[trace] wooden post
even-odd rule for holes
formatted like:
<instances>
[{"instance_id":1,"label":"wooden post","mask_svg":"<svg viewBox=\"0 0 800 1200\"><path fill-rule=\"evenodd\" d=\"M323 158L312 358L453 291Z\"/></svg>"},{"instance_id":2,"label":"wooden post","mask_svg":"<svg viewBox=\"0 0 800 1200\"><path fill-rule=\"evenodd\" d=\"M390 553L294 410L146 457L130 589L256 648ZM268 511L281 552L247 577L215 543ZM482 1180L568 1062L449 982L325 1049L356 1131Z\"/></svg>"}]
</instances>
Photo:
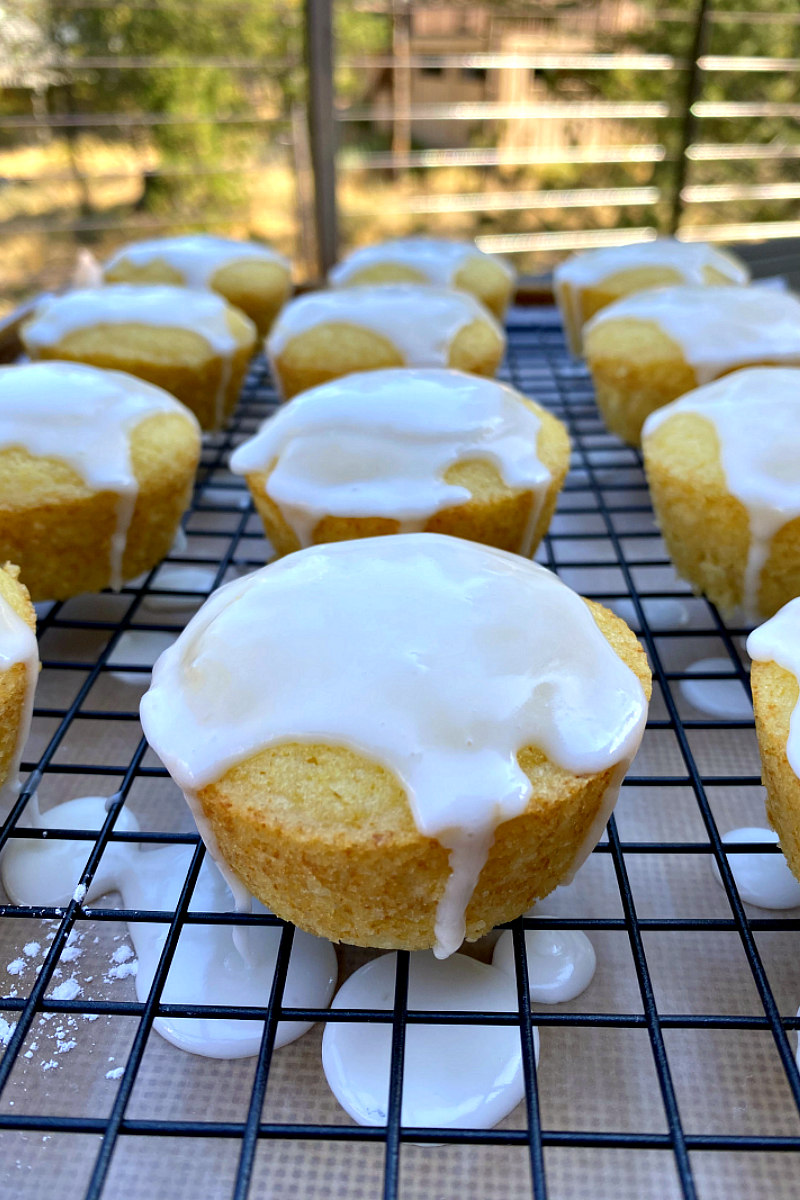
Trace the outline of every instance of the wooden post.
<instances>
[{"instance_id":1,"label":"wooden post","mask_svg":"<svg viewBox=\"0 0 800 1200\"><path fill-rule=\"evenodd\" d=\"M320 276L324 277L338 258L335 155L336 141L334 108L332 0L306 0L305 12L306 22L305 30L306 58L308 77L308 119L311 159L314 178L315 203L314 207L317 248L317 265Z\"/></svg>"}]
</instances>

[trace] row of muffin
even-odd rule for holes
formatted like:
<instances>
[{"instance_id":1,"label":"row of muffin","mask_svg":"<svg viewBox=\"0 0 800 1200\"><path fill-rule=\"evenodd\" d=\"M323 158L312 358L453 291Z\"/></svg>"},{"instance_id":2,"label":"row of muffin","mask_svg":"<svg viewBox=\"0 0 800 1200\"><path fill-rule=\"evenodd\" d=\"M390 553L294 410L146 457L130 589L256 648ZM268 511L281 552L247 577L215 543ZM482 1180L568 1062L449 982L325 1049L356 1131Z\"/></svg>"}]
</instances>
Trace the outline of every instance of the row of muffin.
<instances>
[{"instance_id":1,"label":"row of muffin","mask_svg":"<svg viewBox=\"0 0 800 1200\"><path fill-rule=\"evenodd\" d=\"M352 493L352 468L354 464L364 480L364 464L379 468L374 473L373 503L376 495L380 498L381 486L386 480L386 462L399 479L409 481L411 471L417 470L430 491L430 473L442 484L438 498L439 516L446 505L448 486L450 511L463 517L469 505L486 498L482 493L485 480L447 477L448 470L469 465L470 453L483 461L471 465L484 467L493 462L502 469L493 473L512 494L516 484L517 500L521 489L524 503L516 505L516 517L523 510L522 528L517 531L517 543L510 548L529 551L536 538L537 531L532 522L532 515L537 509L537 497L532 476L537 469L546 496L548 486L552 485L554 472L543 470L541 445L545 424L543 417L519 397L495 384L445 372L413 373L389 370L376 375L362 375L360 379L349 379L340 385L329 385L307 395L282 412L267 428L266 460L253 459L254 447L244 448L243 455L246 460L240 464L246 472L258 474L258 465L263 466L282 488L283 512L289 512L294 499L295 510L303 510L303 497L298 495L297 486L307 484L310 478L319 485L319 471L323 472L322 482L326 505L338 486L340 491ZM363 932L364 913L361 914L362 932L348 928L343 932L341 925L323 927L322 922L327 911L323 897L323 910L314 923L307 913L314 889L310 886L301 898L304 907L299 916L294 908L290 908L292 888L275 904L276 873L280 877L281 871L277 870L273 850L268 879L264 880L253 863L253 855L248 853L237 836L224 827L215 830L216 838L226 848L228 859L235 863L239 875L246 880L253 890L271 902L283 913L322 932L352 940L369 939L375 945L375 928ZM507 885L503 888L503 895L488 895L497 891L497 885L484 882L484 906L469 927L472 934L486 927L486 904L491 900L496 908L489 908L492 921L506 919L512 907L517 911L533 898L533 888L548 890L557 879L553 879L545 887L541 871L532 871L529 876L520 880L520 890L512 902ZM584 814L580 822L572 821L568 837L562 828L558 848L559 876L575 862L576 849L587 839L580 836L584 816L592 817L594 812L587 809L587 794L582 787L572 797L570 804L578 801ZM381 444L380 429L374 429L373 415L376 411L385 415L384 440L388 431L388 444L403 442L395 458L402 459L402 470L398 471L398 464L385 449L383 463L375 461L374 447ZM348 518L357 518L364 513L364 495L354 513L344 513L345 527L331 532L334 538L359 536L389 531L376 528L355 530L347 524ZM461 528L449 531L478 540L494 540L492 536L482 537L485 532L479 519L480 513L473 511ZM288 522L299 543L303 544L304 522L306 540L314 537L319 520L309 526L308 514L301 511L299 521L296 512L294 524ZM363 567L381 558L381 551L376 544L373 556L366 546L361 551L354 547L352 560L345 564L345 575L351 566L359 564ZM209 796L202 804L207 817L206 804L213 810L215 795L222 793L221 810L230 809L230 797L216 779ZM171 757L169 741L159 744L159 735L150 718L148 734L166 762ZM561 427L550 416L552 437L557 441L559 431L562 437L560 462L565 470L568 443ZM293 886L293 893L297 892L297 861L290 859L283 873ZM595 799L602 809L602 802L611 785L607 779L598 778ZM360 369L372 365L362 343L355 361ZM277 459L277 466L270 470L270 453L276 462L276 451L287 450L288 468ZM165 710L171 710L180 694L180 685L174 683ZM333 417L335 439L326 441L324 435L314 446L314 436L332 431L328 420ZM420 522L421 513L405 512L399 522ZM529 822L541 832L541 813L537 807ZM254 491L267 492L267 480L256 478ZM455 551L440 549L432 556L441 561ZM396 489L401 502L408 503L407 487ZM258 841L245 821L246 836L244 842ZM543 765L538 761L531 763L532 773L538 777ZM485 512L497 517L496 504L483 505ZM382 912L375 918L382 929L385 924L386 914ZM396 289L389 288L379 294L384 301ZM368 434L373 420L372 443L364 439L365 428ZM467 428L470 405L473 411L473 428ZM369 877L373 878L379 864L371 863ZM206 745L203 737L194 739L193 746ZM308 860L309 846L304 844L301 856ZM292 602L296 606L302 603L302 595L295 595ZM434 549L428 541L422 560ZM502 531L507 531L507 522L500 519L499 526ZM184 790L191 791L191 781L183 780ZM530 452L534 432L537 452ZM566 813L559 807L558 819L561 823ZM442 440L448 443L447 452L442 456ZM396 514L385 518L397 526ZM284 829L283 846L291 842ZM414 918L418 925L423 915L416 911ZM426 926L421 936L430 939L430 933ZM447 395L452 397L453 405L448 411ZM317 512L317 517L326 512L324 504ZM387 860L389 870L394 870L390 855ZM310 354L311 361L317 361L319 353ZM558 484L552 494L550 508L554 502ZM173 729L172 755L177 735ZM230 785L227 772L222 784ZM498 844L504 846L507 838L503 837ZM214 678L212 685L218 688L218 679ZM151 714L156 702L155 698L150 705ZM421 393L422 408L416 397ZM397 554L402 558L404 552L398 548ZM522 899L522 893L529 898L526 903ZM414 551L410 546L407 552L413 556ZM286 545L284 549L295 549L293 545ZM540 495L539 512L543 511ZM384 560L389 551L383 550ZM555 640L556 629L551 631ZM546 839L539 848L547 845Z\"/></svg>"},{"instance_id":2,"label":"row of muffin","mask_svg":"<svg viewBox=\"0 0 800 1200\"><path fill-rule=\"evenodd\" d=\"M381 371L368 373L358 325L339 324L331 344L351 355L326 364L330 376L358 367L363 373L306 392L269 424L263 434L288 452L275 478L290 518L292 485L309 479L308 462L329 478L316 480L325 494L354 492L351 468L368 464L374 472L333 538L385 531L359 528L359 522L389 491L402 508L382 518L390 528L429 529L421 536L348 541L337 547L312 547L216 593L157 668L142 713L146 734L185 792L236 876L280 913L321 934L374 945L437 945L443 953L523 909L558 882L590 850L643 729L650 678L640 648L623 622L596 606L589 608L550 574L517 557L430 532L429 518L461 538L496 541L528 554L546 526L568 463L569 443L561 423L508 388L447 367L460 333L464 364L493 374L503 348L502 333L486 309L456 292L405 283L352 291L373 313L441 366L416 371L392 366L409 360L397 355ZM315 823L314 837L286 824L267 837L263 820L252 824L238 801L253 783L261 797L276 770L282 792L307 811L332 770L352 806L346 823L353 843L343 847L343 830ZM238 465L260 492L256 442L240 448ZM296 516L285 524L299 545L315 536L319 522ZM508 720L509 689L529 693L516 723ZM530 674L540 674L554 702L541 707ZM456 644L461 687L446 686ZM19 379L57 366L39 363L15 369ZM402 862L409 869L401 891L390 885ZM321 348L305 345L306 358L318 369ZM275 730L275 687L286 736ZM393 775L404 779L411 817ZM366 696L375 697L373 722L363 707ZM363 805L365 780L370 810L353 822ZM475 725L475 742L464 734L466 719ZM93 370L82 362L68 369L84 374ZM306 432L298 461L296 431ZM334 882L341 902L330 904ZM127 391L148 386L131 379Z\"/></svg>"},{"instance_id":3,"label":"row of muffin","mask_svg":"<svg viewBox=\"0 0 800 1200\"><path fill-rule=\"evenodd\" d=\"M609 429L631 444L640 445L655 510L669 553L679 573L728 614L740 607L750 620L771 617L748 637L754 707L770 821L792 870L800 878L800 301L790 293L750 285L747 267L732 255L704 245L661 239L652 243L596 251L573 257L555 271L555 289L572 352L585 354L594 382L598 405Z\"/></svg>"}]
</instances>

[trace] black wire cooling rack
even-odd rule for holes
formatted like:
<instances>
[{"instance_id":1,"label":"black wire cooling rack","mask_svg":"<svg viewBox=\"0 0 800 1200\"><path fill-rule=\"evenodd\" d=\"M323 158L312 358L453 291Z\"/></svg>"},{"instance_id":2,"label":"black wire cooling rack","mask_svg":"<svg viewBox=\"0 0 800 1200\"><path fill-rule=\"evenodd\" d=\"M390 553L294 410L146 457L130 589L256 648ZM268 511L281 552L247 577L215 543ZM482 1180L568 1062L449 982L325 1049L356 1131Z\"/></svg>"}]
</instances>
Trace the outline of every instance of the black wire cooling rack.
<instances>
[{"instance_id":1,"label":"black wire cooling rack","mask_svg":"<svg viewBox=\"0 0 800 1200\"><path fill-rule=\"evenodd\" d=\"M800 914L765 914L742 903L720 838L728 828L765 823L752 718L741 705L749 693L743 635L675 578L654 524L639 454L603 431L585 368L570 358L552 311L514 310L503 376L566 421L574 446L572 468L540 558L574 587L625 615L645 643L655 677L648 732L608 830L573 886L544 903L547 913L512 923L519 1011L515 1014L410 1012L407 1007L408 955L399 954L392 1012L292 1010L281 1003L294 931L275 918L189 911L204 852L172 784L141 738L137 704L150 672L146 662L125 660L131 634L175 636L214 586L263 564L267 548L243 483L225 470L229 450L257 427L276 402L263 361L254 364L229 431L207 441L182 545L172 551L167 564L200 569L203 585L181 593L156 570L121 593L41 607L39 628L43 669L21 793L0 838L64 838L88 843L82 882L90 883L108 845L118 840L194 847L175 912L142 912L72 901L65 909L4 906L1 945L12 961L26 939L40 938L46 949L0 977L7 1044L0 1068L0 1192L22 1198L49 1195L56 1180L60 1200L148 1196L365 1198L630 1197L796 1196L800 1172L800 1080L792 1048L800 990ZM519 1027L526 1085L525 1104L495 1130L408 1129L400 1124L405 1035L412 1024L504 1025ZM272 924L282 928L277 972L264 1008L201 1008L162 1003L160 997L182 928L189 923ZM319 1027L291 1046L273 1050L280 1020L389 1022L393 1034L387 1126L359 1128L332 1101L319 1062ZM169 932L148 998L135 1001L131 982L106 990L84 969L82 995L70 1000L47 996L79 933L84 947L114 945L136 921L164 922ZM539 927L587 930L598 948L598 976L584 996L561 1006L533 1005L528 996L525 931ZM258 1058L234 1062L199 1059L165 1045L151 1029L158 1015L232 1017L264 1023ZM102 830L31 830L18 822L36 791L44 804L94 792L111 797ZM30 1051L46 1022L79 1030L49 1064ZM706 683L728 691L734 715L709 716L696 689ZM141 833L118 831L115 824L124 805L150 816ZM365 953L341 950L340 982ZM532 1025L541 1028L541 1063L535 1064ZM715 862L723 888L710 876Z\"/></svg>"}]
</instances>

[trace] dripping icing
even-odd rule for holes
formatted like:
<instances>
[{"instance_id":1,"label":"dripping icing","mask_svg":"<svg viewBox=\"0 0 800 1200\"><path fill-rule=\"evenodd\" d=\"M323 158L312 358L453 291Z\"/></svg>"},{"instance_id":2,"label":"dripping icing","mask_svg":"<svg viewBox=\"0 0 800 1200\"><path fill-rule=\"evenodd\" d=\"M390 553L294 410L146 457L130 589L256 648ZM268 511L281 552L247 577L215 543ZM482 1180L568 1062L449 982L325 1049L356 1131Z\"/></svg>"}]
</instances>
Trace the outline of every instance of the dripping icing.
<instances>
[{"instance_id":1,"label":"dripping icing","mask_svg":"<svg viewBox=\"0 0 800 1200\"><path fill-rule=\"evenodd\" d=\"M156 261L162 261L182 274L186 287L198 288L210 287L214 272L227 265L247 260L267 262L282 266L288 271L290 267L289 260L268 246L203 234L191 234L180 236L146 240L128 245L116 252L107 262L104 269L106 274L122 263L128 263L135 267L144 267Z\"/></svg>"},{"instance_id":2,"label":"dripping icing","mask_svg":"<svg viewBox=\"0 0 800 1200\"><path fill-rule=\"evenodd\" d=\"M688 364L693 368L698 384L706 384L725 372L753 362L774 362L789 364L800 359L800 301L796 296L753 285L749 287L712 286L703 287L673 286L639 292L614 302L593 317L584 327L584 336L605 323L619 319L654 322L679 345Z\"/></svg>"},{"instance_id":3,"label":"dripping icing","mask_svg":"<svg viewBox=\"0 0 800 1200\"><path fill-rule=\"evenodd\" d=\"M353 375L304 392L264 424L256 436L233 452L230 467L236 473L264 472L275 462L265 487L303 547L312 544L315 525L327 514L345 517L384 517L398 520L400 532L418 532L437 511L469 501L469 489L445 482L446 471L457 462L480 458L496 464L507 487L531 489L533 496L522 554L529 555L537 519L552 476L535 453L542 419L521 396L502 384L458 371L393 369Z\"/></svg>"},{"instance_id":4,"label":"dripping icing","mask_svg":"<svg viewBox=\"0 0 800 1200\"><path fill-rule=\"evenodd\" d=\"M524 811L532 789L515 756L525 745L536 745L555 763L579 775L615 768L608 792L611 802L642 736L647 705L639 681L608 644L583 601L548 571L517 556L440 535L410 534L312 547L215 591L175 644L155 664L151 689L142 699L141 718L147 738L181 788L191 796L258 751L287 741L323 741L345 745L390 769L404 786L418 830L449 848L451 871L437 915L437 955L451 954L463 941L465 908L500 823ZM365 693L381 700L365 706Z\"/></svg>"},{"instance_id":5,"label":"dripping icing","mask_svg":"<svg viewBox=\"0 0 800 1200\"><path fill-rule=\"evenodd\" d=\"M707 268L712 268L735 284L746 285L750 278L746 267L732 256L715 247L702 243L685 243L673 238L658 238L653 241L600 248L577 253L555 267L553 274L554 289L559 306L568 317L569 332L573 353L580 353L581 331L585 323L582 290L599 285L617 273L642 268L666 268L678 275L682 284L699 286L708 285Z\"/></svg>"},{"instance_id":6,"label":"dripping icing","mask_svg":"<svg viewBox=\"0 0 800 1200\"><path fill-rule=\"evenodd\" d=\"M800 368L758 367L741 370L687 394L651 414L643 426L645 440L674 415L693 413L711 422L718 436L721 463L729 492L743 504L748 514L750 537L743 586L743 609L748 619L759 620L760 614L758 600L763 569L768 561L772 539L783 526L800 515L800 474L796 468L800 458Z\"/></svg>"},{"instance_id":7,"label":"dripping icing","mask_svg":"<svg viewBox=\"0 0 800 1200\"><path fill-rule=\"evenodd\" d=\"M329 273L329 281L332 287L346 286L355 275L374 266L388 264L405 266L416 270L432 284L439 287L452 287L454 278L465 263L473 259L492 262L501 268L511 281L515 278L514 268L502 258L482 252L473 243L431 238L402 238L356 249L343 261L335 266Z\"/></svg>"},{"instance_id":8,"label":"dripping icing","mask_svg":"<svg viewBox=\"0 0 800 1200\"><path fill-rule=\"evenodd\" d=\"M291 301L280 313L267 340L267 349L273 364L292 339L321 324L333 322L349 323L369 330L385 338L396 347L407 365L421 367L446 367L451 343L461 329L476 320L489 324L501 339L505 340L501 327L485 307L468 293L413 284L385 284L311 293Z\"/></svg>"},{"instance_id":9,"label":"dripping icing","mask_svg":"<svg viewBox=\"0 0 800 1200\"><path fill-rule=\"evenodd\" d=\"M134 428L150 416L161 413L180 413L198 429L196 419L184 406L161 389L123 372L101 370L84 364L52 361L0 368L0 449L21 446L33 456L65 461L94 492L111 491L117 495L117 520L110 547L110 584L115 590L123 586L122 569L127 536L139 491L130 456L130 435Z\"/></svg>"}]
</instances>

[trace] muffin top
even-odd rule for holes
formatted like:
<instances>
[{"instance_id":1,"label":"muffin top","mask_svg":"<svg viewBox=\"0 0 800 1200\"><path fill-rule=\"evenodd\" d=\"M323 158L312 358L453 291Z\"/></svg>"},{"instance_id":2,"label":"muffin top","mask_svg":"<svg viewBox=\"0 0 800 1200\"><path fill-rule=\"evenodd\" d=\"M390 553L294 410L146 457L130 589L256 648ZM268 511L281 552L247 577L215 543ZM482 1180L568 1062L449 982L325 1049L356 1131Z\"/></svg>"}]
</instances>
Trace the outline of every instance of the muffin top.
<instances>
[{"instance_id":1,"label":"muffin top","mask_svg":"<svg viewBox=\"0 0 800 1200\"><path fill-rule=\"evenodd\" d=\"M203 234L184 235L144 240L120 248L105 264L104 272L106 276L125 262L138 269L160 260L180 272L187 286L201 288L210 286L214 273L224 266L245 260L274 263L290 271L290 261L270 247L261 244Z\"/></svg>"},{"instance_id":2,"label":"muffin top","mask_svg":"<svg viewBox=\"0 0 800 1200\"><path fill-rule=\"evenodd\" d=\"M447 366L451 342L462 328L476 321L490 325L504 342L504 334L496 320L480 302L467 292L414 284L387 284L363 286L311 293L293 300L281 311L267 341L268 352L273 358L280 355L290 340L321 324L334 323L352 324L379 334L395 345L410 366Z\"/></svg>"},{"instance_id":3,"label":"muffin top","mask_svg":"<svg viewBox=\"0 0 800 1200\"><path fill-rule=\"evenodd\" d=\"M800 300L792 294L758 286L732 287L723 285L715 287L679 286L659 288L636 293L608 305L584 326L584 339L591 360L593 336L613 322L653 322L681 348L687 363L693 367L699 383L708 382L732 366L749 362L800 360Z\"/></svg>"},{"instance_id":4,"label":"muffin top","mask_svg":"<svg viewBox=\"0 0 800 1200\"><path fill-rule=\"evenodd\" d=\"M516 275L513 267L502 258L484 253L473 242L421 237L410 237L392 240L356 249L329 272L329 281L332 287L348 286L354 275L377 265L392 264L409 268L417 272L432 284L443 287L450 286L461 267L469 260L482 260L496 264L512 282Z\"/></svg>"},{"instance_id":5,"label":"muffin top","mask_svg":"<svg viewBox=\"0 0 800 1200\"><path fill-rule=\"evenodd\" d=\"M800 682L800 598L795 598L788 603L770 619L750 634L746 644L748 654L756 662L773 663L792 674ZM792 714L786 751L788 762L795 775L800 779L800 701L798 701Z\"/></svg>"},{"instance_id":6,"label":"muffin top","mask_svg":"<svg viewBox=\"0 0 800 1200\"><path fill-rule=\"evenodd\" d=\"M536 453L541 416L523 396L503 384L454 370L430 369L388 369L349 376L307 391L266 421L256 436L238 448L231 458L231 469L240 475L271 470L265 488L303 545L310 544L316 523L324 516L383 516L399 521L404 531L421 528L435 512L470 500L469 489L445 481L446 471L457 462L481 458L495 464L508 488L527 488L542 496L552 476Z\"/></svg>"},{"instance_id":7,"label":"muffin top","mask_svg":"<svg viewBox=\"0 0 800 1200\"><path fill-rule=\"evenodd\" d=\"M678 273L686 285L703 285L708 281L707 269L711 268L735 284L746 284L750 277L747 266L734 256L706 243L688 243L665 237L646 242L599 248L576 253L557 266L554 271L555 284L569 284L574 287L591 287L620 272L643 267L659 267L668 268Z\"/></svg>"},{"instance_id":8,"label":"muffin top","mask_svg":"<svg viewBox=\"0 0 800 1200\"><path fill-rule=\"evenodd\" d=\"M43 301L22 331L23 341L31 352L54 345L73 332L97 325L137 325L175 327L194 331L205 339L216 353L224 357L232 355L241 343L229 318L234 317L254 334L252 323L215 292L167 285L146 285L115 284L97 288L78 289Z\"/></svg>"},{"instance_id":9,"label":"muffin top","mask_svg":"<svg viewBox=\"0 0 800 1200\"><path fill-rule=\"evenodd\" d=\"M0 450L22 445L32 456L64 460L95 490L123 491L134 485L129 448L131 430L147 417L159 413L180 413L194 430L200 430L195 416L182 404L164 390L128 374L72 362L52 361L0 368Z\"/></svg>"},{"instance_id":10,"label":"muffin top","mask_svg":"<svg viewBox=\"0 0 800 1200\"><path fill-rule=\"evenodd\" d=\"M437 936L442 953L452 952L464 937L464 913L498 825L526 810L533 788L516 757L525 746L537 746L550 761L576 774L593 774L630 761L642 735L647 705L641 682L607 642L581 598L547 570L515 555L441 535L420 533L332 544L300 551L214 593L173 646L159 658L140 710L146 737L181 787L193 795L263 748L284 743L321 741L349 747L392 771L403 784L417 829L450 849L451 878L440 906Z\"/></svg>"}]
</instances>

